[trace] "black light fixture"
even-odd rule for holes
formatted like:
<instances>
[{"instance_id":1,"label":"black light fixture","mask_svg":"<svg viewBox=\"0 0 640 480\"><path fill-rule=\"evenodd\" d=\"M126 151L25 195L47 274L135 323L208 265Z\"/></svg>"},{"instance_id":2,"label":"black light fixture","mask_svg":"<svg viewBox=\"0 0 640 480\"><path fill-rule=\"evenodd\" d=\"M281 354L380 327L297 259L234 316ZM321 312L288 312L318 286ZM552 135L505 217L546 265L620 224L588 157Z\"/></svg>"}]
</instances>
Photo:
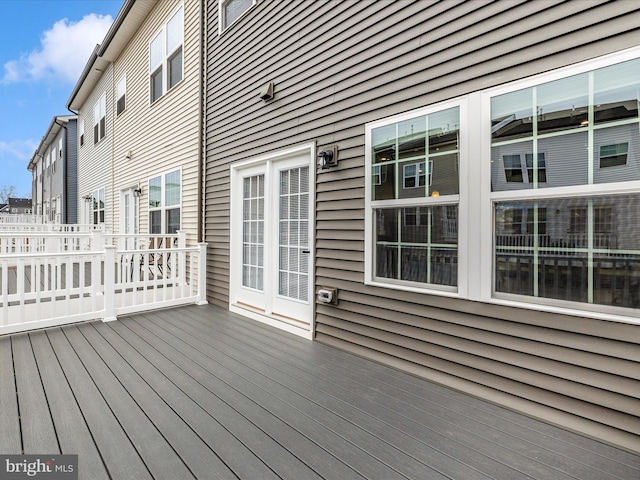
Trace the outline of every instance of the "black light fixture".
<instances>
[{"instance_id":1,"label":"black light fixture","mask_svg":"<svg viewBox=\"0 0 640 480\"><path fill-rule=\"evenodd\" d=\"M133 196L137 198L141 196L142 192L142 191L141 187L139 187L133 190Z\"/></svg>"},{"instance_id":2,"label":"black light fixture","mask_svg":"<svg viewBox=\"0 0 640 480\"><path fill-rule=\"evenodd\" d=\"M90 194L86 195L83 198L85 202L90 202L92 199L92 195Z\"/></svg>"},{"instance_id":3,"label":"black light fixture","mask_svg":"<svg viewBox=\"0 0 640 480\"><path fill-rule=\"evenodd\" d=\"M325 147L320 150L317 155L318 159L318 169L322 170L337 166L338 164L338 146L328 146L330 147Z\"/></svg>"}]
</instances>

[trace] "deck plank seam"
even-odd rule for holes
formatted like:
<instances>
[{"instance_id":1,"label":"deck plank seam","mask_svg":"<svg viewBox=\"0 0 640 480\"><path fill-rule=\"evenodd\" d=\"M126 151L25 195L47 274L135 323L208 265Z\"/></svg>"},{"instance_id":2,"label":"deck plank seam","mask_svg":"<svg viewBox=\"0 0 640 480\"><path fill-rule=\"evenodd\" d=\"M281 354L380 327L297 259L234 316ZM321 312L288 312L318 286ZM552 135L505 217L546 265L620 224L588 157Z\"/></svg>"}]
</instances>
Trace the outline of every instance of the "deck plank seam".
<instances>
[{"instance_id":1,"label":"deck plank seam","mask_svg":"<svg viewBox=\"0 0 640 480\"><path fill-rule=\"evenodd\" d=\"M362 474L333 454L321 445L309 438L284 419L267 409L262 405L258 403L250 396L240 391L232 385L222 379L208 368L195 361L184 353L176 349L174 345L170 344L160 337L154 332L150 333L156 336L163 342L186 358L188 361L192 362L212 376L218 379L219 382L225 384L229 389L234 391L239 395L245 398L267 414L272 416L295 432L313 443L318 448L324 451L338 462L343 464L363 478L368 478ZM294 454L298 460L319 476L322 477L315 467L297 455ZM277 442L273 436L265 432L271 438ZM174 334L165 330L170 335ZM136 323L140 322L135 318ZM185 371L187 375L191 374ZM188 347L188 344L184 344Z\"/></svg>"},{"instance_id":2,"label":"deck plank seam","mask_svg":"<svg viewBox=\"0 0 640 480\"><path fill-rule=\"evenodd\" d=\"M294 405L288 400L279 395L277 391L271 391L252 380L244 374L239 373L233 366L225 365L212 356L208 353L210 349L219 352L225 358L234 363L242 364L231 357L226 353L201 339L196 335L187 332L183 329L178 333L189 335L193 341L202 342L210 348L205 349L188 342L192 349L198 351L207 358L224 368L232 374L237 375L249 384L273 398L276 402L280 402L297 411L306 418L316 424L323 429L351 444L353 448L374 459L400 475L407 478L406 473L403 473L388 462L377 456L373 453L364 449L356 442L327 425ZM249 366L245 366L247 370L254 373L259 378L263 378L268 381L274 382L268 376L256 370ZM398 452L397 454L408 456L405 452L386 442L381 439L379 439ZM330 411L318 405L321 408L325 411L326 418L329 414L336 415ZM355 427L368 434L370 434L358 425L352 424ZM292 395L299 395L291 389L285 387ZM353 431L346 430L353 435ZM169 329L162 326L167 332ZM158 316L164 319L163 315ZM157 321L156 325L160 326ZM186 342L185 338L181 339ZM278 383L278 385L284 386Z\"/></svg>"}]
</instances>

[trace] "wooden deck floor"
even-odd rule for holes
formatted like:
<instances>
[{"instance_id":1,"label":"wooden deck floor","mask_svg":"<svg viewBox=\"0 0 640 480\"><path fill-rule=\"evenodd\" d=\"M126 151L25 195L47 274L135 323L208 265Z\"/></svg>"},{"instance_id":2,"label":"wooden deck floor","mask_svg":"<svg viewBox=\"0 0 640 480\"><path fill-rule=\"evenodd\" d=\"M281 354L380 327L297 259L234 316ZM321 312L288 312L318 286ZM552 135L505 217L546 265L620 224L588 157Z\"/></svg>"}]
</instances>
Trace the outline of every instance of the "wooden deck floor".
<instances>
[{"instance_id":1,"label":"wooden deck floor","mask_svg":"<svg viewBox=\"0 0 640 480\"><path fill-rule=\"evenodd\" d=\"M0 337L0 453L78 454L80 479L280 479L465 479L640 479L639 457L320 344L300 339L211 306L191 306L131 316L108 324L96 322Z\"/></svg>"}]
</instances>

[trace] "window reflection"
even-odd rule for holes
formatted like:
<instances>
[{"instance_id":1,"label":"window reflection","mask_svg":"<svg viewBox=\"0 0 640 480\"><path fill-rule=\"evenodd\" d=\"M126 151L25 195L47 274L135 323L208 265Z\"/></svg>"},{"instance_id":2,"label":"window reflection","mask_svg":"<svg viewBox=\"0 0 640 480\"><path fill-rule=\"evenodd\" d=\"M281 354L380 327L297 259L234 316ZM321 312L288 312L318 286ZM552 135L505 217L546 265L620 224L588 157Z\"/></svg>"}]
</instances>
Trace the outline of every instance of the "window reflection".
<instances>
[{"instance_id":1,"label":"window reflection","mask_svg":"<svg viewBox=\"0 0 640 480\"><path fill-rule=\"evenodd\" d=\"M431 114L421 116L373 129L371 134L372 162L371 178L372 186L372 200L390 200L395 199L429 197L435 190L440 195L459 194L458 167L459 129L459 108L453 108Z\"/></svg>"},{"instance_id":2,"label":"window reflection","mask_svg":"<svg viewBox=\"0 0 640 480\"><path fill-rule=\"evenodd\" d=\"M427 206L401 208L383 208L375 210L376 232L376 276L391 279L413 282L452 286L457 286L457 249L458 227L458 205Z\"/></svg>"},{"instance_id":3,"label":"window reflection","mask_svg":"<svg viewBox=\"0 0 640 480\"><path fill-rule=\"evenodd\" d=\"M495 292L636 308L640 305L640 229L637 220L640 210L640 194L601 197L534 200L495 203Z\"/></svg>"}]
</instances>

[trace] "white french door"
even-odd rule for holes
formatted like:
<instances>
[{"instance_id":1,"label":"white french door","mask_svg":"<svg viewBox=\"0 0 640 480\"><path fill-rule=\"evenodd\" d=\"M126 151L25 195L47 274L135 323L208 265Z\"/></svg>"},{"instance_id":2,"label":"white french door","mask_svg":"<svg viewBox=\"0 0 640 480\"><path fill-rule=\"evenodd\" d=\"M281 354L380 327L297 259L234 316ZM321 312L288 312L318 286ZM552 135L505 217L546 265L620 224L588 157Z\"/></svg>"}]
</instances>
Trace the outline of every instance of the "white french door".
<instances>
[{"instance_id":1,"label":"white french door","mask_svg":"<svg viewBox=\"0 0 640 480\"><path fill-rule=\"evenodd\" d=\"M234 168L232 176L232 200L231 277L230 300L231 307L240 309L240 313L252 312L269 319L268 323L310 331L312 320L313 282L311 269L312 223L312 184L309 149L295 154L270 159L243 167Z\"/></svg>"}]
</instances>

